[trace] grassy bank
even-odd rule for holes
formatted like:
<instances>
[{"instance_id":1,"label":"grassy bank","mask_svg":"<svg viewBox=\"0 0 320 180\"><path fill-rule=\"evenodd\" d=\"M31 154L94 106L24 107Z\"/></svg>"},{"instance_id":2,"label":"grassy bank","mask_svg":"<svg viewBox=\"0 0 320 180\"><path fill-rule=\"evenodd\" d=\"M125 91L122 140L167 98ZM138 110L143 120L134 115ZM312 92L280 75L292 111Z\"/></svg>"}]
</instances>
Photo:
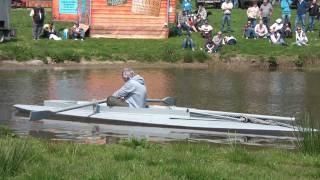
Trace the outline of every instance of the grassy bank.
<instances>
[{"instance_id":1,"label":"grassy bank","mask_svg":"<svg viewBox=\"0 0 320 180\"><path fill-rule=\"evenodd\" d=\"M65 60L78 61L82 59L90 60L113 61L121 61L134 60L146 62L162 61L171 62L183 61L188 62L198 61L202 62L211 58L203 52L198 49L204 45L204 40L201 38L199 33L192 33L192 37L196 44L198 50L194 52L185 51L180 48L184 37L173 37L163 40L150 40L110 39L92 39L88 38L83 42L70 40L57 42L47 40L33 41L31 35L31 21L28 15L29 11L26 9L14 9L12 13L12 26L17 29L17 39L0 45L0 59L4 60L15 59L19 61L23 61L33 59L39 59L45 62L50 61L61 62ZM266 39L252 40L247 40L242 38L242 30L246 20L246 10L234 9L232 16L232 26L234 31L233 35L238 39L238 44L234 46L224 46L219 54L221 59L227 59L235 56L254 57L266 62L273 63L283 59L291 62L299 66L303 65L308 61L317 62L320 55L318 50L320 43L318 32L308 33L310 42L310 46L306 47L298 47L292 44L295 38L288 40L289 47L283 47L271 45ZM221 17L222 13L220 9L210 9L213 15L209 15L209 21L213 28L216 33L220 28ZM57 29L71 27L71 23L56 23ZM280 16L279 7L276 7L273 17L272 22ZM51 18L49 9L48 11L47 21ZM317 21L316 27L319 26ZM293 14L292 20L295 16Z\"/></svg>"},{"instance_id":2,"label":"grassy bank","mask_svg":"<svg viewBox=\"0 0 320 180\"><path fill-rule=\"evenodd\" d=\"M311 156L296 152L291 152L287 150L268 149L264 148L252 149L239 146L221 146L202 143L186 143L152 144L141 141L127 141L121 144L105 145L94 145L63 143L48 142L32 139L4 138L0 138L0 177L5 179L10 177L17 179L293 179L320 179L320 155L314 155Z\"/></svg>"}]
</instances>

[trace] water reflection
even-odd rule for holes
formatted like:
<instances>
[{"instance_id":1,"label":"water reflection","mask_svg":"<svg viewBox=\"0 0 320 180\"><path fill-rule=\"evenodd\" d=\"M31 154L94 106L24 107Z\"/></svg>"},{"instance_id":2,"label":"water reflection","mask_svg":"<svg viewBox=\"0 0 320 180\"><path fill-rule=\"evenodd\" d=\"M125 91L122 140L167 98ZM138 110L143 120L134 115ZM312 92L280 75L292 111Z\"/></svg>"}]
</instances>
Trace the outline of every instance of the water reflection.
<instances>
[{"instance_id":1,"label":"water reflection","mask_svg":"<svg viewBox=\"0 0 320 180\"><path fill-rule=\"evenodd\" d=\"M309 112L312 119L320 116L320 85L318 79L320 72L274 71L236 71L221 69L193 69L171 68L169 69L137 69L136 71L144 77L148 88L148 96L152 98L159 98L167 96L175 96L179 106L228 111L275 115L302 117L303 112ZM82 124L77 124L75 129L73 124L44 121L33 123L19 119L11 119L12 109L12 104L41 104L44 99L52 99L85 100L102 99L109 95L122 85L122 80L120 76L121 69L108 69L55 70L11 71L0 71L0 123L6 123L19 134L27 134L52 139L72 139L77 140L82 138L103 137L127 137L133 134L137 136L149 134L152 140L164 139L168 140L181 139L203 139L216 141L215 137L220 137L209 132L197 133L185 131L174 134L172 130L160 129L146 129L139 127L128 127L124 130L119 126L99 127L99 134L93 134L92 125ZM225 135L219 142L228 141ZM237 139L245 143L250 141ZM152 131L152 135L146 132Z\"/></svg>"}]
</instances>

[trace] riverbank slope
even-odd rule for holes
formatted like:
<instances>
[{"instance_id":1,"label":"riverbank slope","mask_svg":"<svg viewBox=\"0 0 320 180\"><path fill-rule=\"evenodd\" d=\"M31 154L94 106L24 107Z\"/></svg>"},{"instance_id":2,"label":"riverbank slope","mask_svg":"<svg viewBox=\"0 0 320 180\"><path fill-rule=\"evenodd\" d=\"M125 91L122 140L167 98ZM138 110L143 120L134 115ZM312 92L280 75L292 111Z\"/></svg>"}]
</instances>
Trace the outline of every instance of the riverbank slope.
<instances>
[{"instance_id":1,"label":"riverbank slope","mask_svg":"<svg viewBox=\"0 0 320 180\"><path fill-rule=\"evenodd\" d=\"M15 60L19 62L34 60L39 60L46 64L59 63L67 61L79 62L88 61L98 61L107 62L121 61L126 62L130 61L145 62L167 62L171 63L184 62L201 62L209 61L227 63L236 63L243 62L249 64L254 64L275 66L280 65L292 67L301 67L307 65L319 64L320 51L318 51L320 44L319 33L307 33L310 42L308 47L299 47L293 44L296 38L287 39L288 46L281 46L271 45L266 39L250 40L242 38L243 26L246 21L246 11L241 9L234 9L233 14L232 27L234 31L233 35L237 38L238 42L235 46L224 46L219 53L213 55L209 55L199 49L204 47L204 39L200 37L200 33L192 33L192 37L196 44L196 52L182 50L181 46L184 36L177 36L162 40L120 39L101 39L87 38L84 42L71 40L57 41L44 39L37 41L32 40L31 31L31 18L28 16L29 10L25 9L14 9L12 12L12 26L17 29L17 38L0 45L0 60ZM210 9L213 15L209 15L209 21L216 33L220 28L221 18L222 14L220 9ZM73 23L68 23L56 22L56 29L61 29L70 27ZM280 9L277 5L273 14L272 22L280 16ZM51 14L50 9L47 9L47 21L51 20Z\"/></svg>"}]
</instances>

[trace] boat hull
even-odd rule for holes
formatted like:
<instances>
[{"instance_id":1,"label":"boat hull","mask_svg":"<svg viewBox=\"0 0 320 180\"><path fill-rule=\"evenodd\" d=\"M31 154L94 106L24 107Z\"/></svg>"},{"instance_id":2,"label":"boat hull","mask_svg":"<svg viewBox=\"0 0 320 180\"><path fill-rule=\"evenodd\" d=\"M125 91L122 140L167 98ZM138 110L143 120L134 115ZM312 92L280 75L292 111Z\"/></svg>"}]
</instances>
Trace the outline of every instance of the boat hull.
<instances>
[{"instance_id":1,"label":"boat hull","mask_svg":"<svg viewBox=\"0 0 320 180\"><path fill-rule=\"evenodd\" d=\"M94 112L92 107L85 107L77 109L61 112L49 117L48 119L53 119L91 123L115 124L141 126L161 127L188 129L210 130L215 131L226 131L234 133L238 133L255 134L284 136L292 135L296 129L294 128L272 125L257 124L240 122L216 118L204 117L194 117L190 115L190 111L195 111L195 109L177 107L157 106L150 106L150 108L137 109L120 107L109 107L104 104L100 104L98 113L92 113ZM18 113L23 113L27 114L33 111L40 111L47 110L54 111L65 107L88 102L48 100L50 101L45 101L44 106L26 105L14 105Z\"/></svg>"}]
</instances>

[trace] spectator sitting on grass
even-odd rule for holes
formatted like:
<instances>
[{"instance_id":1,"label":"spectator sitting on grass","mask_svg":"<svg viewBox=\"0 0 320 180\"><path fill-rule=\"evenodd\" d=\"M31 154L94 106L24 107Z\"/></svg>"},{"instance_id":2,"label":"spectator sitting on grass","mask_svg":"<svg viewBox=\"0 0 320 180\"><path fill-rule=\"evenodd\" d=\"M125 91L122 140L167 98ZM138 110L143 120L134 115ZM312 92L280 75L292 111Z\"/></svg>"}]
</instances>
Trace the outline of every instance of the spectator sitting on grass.
<instances>
[{"instance_id":1,"label":"spectator sitting on grass","mask_svg":"<svg viewBox=\"0 0 320 180\"><path fill-rule=\"evenodd\" d=\"M270 29L271 34L270 35L270 40L272 44L281 45L285 46L287 45L284 40L281 36L279 32L278 32L274 29Z\"/></svg>"},{"instance_id":2,"label":"spectator sitting on grass","mask_svg":"<svg viewBox=\"0 0 320 180\"><path fill-rule=\"evenodd\" d=\"M290 22L286 23L284 23L282 30L281 29L284 38L292 38L292 32Z\"/></svg>"},{"instance_id":3,"label":"spectator sitting on grass","mask_svg":"<svg viewBox=\"0 0 320 180\"><path fill-rule=\"evenodd\" d=\"M178 15L178 22L177 26L178 30L178 35L181 36L182 34L182 30L184 30L188 32L190 31L190 28L187 21L188 21L188 19L185 11L180 12L182 11L180 11Z\"/></svg>"},{"instance_id":4,"label":"spectator sitting on grass","mask_svg":"<svg viewBox=\"0 0 320 180\"><path fill-rule=\"evenodd\" d=\"M206 38L206 37L210 36L211 38L212 34L212 31L213 29L211 25L209 25L208 21L205 21L205 24L200 27L199 29L201 33L202 37Z\"/></svg>"},{"instance_id":5,"label":"spectator sitting on grass","mask_svg":"<svg viewBox=\"0 0 320 180\"><path fill-rule=\"evenodd\" d=\"M263 24L263 21L260 21L259 24L256 25L255 29L255 33L258 38L267 38L268 34L268 32L267 28L265 24Z\"/></svg>"},{"instance_id":6,"label":"spectator sitting on grass","mask_svg":"<svg viewBox=\"0 0 320 180\"><path fill-rule=\"evenodd\" d=\"M205 49L206 52L211 54L212 53L214 52L214 48L215 46L211 38L208 38L206 42Z\"/></svg>"},{"instance_id":7,"label":"spectator sitting on grass","mask_svg":"<svg viewBox=\"0 0 320 180\"><path fill-rule=\"evenodd\" d=\"M57 36L57 31L56 33L55 27L52 21L48 22L50 23L44 25L43 28L43 34L42 36L49 39L57 40L61 40L61 38Z\"/></svg>"},{"instance_id":8,"label":"spectator sitting on grass","mask_svg":"<svg viewBox=\"0 0 320 180\"><path fill-rule=\"evenodd\" d=\"M218 50L222 45L223 41L222 32L221 31L217 32L217 33L212 39L214 46L214 52L217 52Z\"/></svg>"},{"instance_id":9,"label":"spectator sitting on grass","mask_svg":"<svg viewBox=\"0 0 320 180\"><path fill-rule=\"evenodd\" d=\"M199 5L198 11L197 12L197 16L198 14L200 18L204 21L207 19L207 12L204 6L203 5Z\"/></svg>"},{"instance_id":10,"label":"spectator sitting on grass","mask_svg":"<svg viewBox=\"0 0 320 180\"><path fill-rule=\"evenodd\" d=\"M204 26L205 21L204 19L203 21L200 15L196 15L195 19L194 20L194 24L198 31L199 31L200 28L203 24Z\"/></svg>"},{"instance_id":11,"label":"spectator sitting on grass","mask_svg":"<svg viewBox=\"0 0 320 180\"><path fill-rule=\"evenodd\" d=\"M195 26L194 21L192 16L190 16L189 18L188 16L187 24L190 28L192 30L195 32L198 32L196 27Z\"/></svg>"},{"instance_id":12,"label":"spectator sitting on grass","mask_svg":"<svg viewBox=\"0 0 320 180\"><path fill-rule=\"evenodd\" d=\"M83 28L81 28L79 23L77 22L75 22L73 27L71 29L72 36L74 40L78 40L79 37L83 42L85 36L85 32Z\"/></svg>"},{"instance_id":13,"label":"spectator sitting on grass","mask_svg":"<svg viewBox=\"0 0 320 180\"><path fill-rule=\"evenodd\" d=\"M301 28L302 27L297 27L296 36L296 44L299 46L305 46L309 45L306 43L308 43L308 39L305 33Z\"/></svg>"},{"instance_id":14,"label":"spectator sitting on grass","mask_svg":"<svg viewBox=\"0 0 320 180\"><path fill-rule=\"evenodd\" d=\"M281 33L281 31L283 27L282 19L278 18L274 24L270 26L270 29L273 29L278 32Z\"/></svg>"},{"instance_id":15,"label":"spectator sitting on grass","mask_svg":"<svg viewBox=\"0 0 320 180\"><path fill-rule=\"evenodd\" d=\"M230 45L235 45L237 42L236 38L233 36L228 35L224 37L223 40L223 44Z\"/></svg>"},{"instance_id":16,"label":"spectator sitting on grass","mask_svg":"<svg viewBox=\"0 0 320 180\"><path fill-rule=\"evenodd\" d=\"M246 39L252 38L256 39L256 35L254 29L251 24L251 21L248 21L244 28L244 32L243 34Z\"/></svg>"},{"instance_id":17,"label":"spectator sitting on grass","mask_svg":"<svg viewBox=\"0 0 320 180\"><path fill-rule=\"evenodd\" d=\"M193 52L195 50L195 46L191 37L190 31L189 33L188 31L186 37L183 41L182 46L183 49L192 49Z\"/></svg>"},{"instance_id":18,"label":"spectator sitting on grass","mask_svg":"<svg viewBox=\"0 0 320 180\"><path fill-rule=\"evenodd\" d=\"M257 18L260 16L260 11L256 1L253 1L253 5L247 9L247 13L248 21L250 21L253 28L255 27Z\"/></svg>"}]
</instances>

